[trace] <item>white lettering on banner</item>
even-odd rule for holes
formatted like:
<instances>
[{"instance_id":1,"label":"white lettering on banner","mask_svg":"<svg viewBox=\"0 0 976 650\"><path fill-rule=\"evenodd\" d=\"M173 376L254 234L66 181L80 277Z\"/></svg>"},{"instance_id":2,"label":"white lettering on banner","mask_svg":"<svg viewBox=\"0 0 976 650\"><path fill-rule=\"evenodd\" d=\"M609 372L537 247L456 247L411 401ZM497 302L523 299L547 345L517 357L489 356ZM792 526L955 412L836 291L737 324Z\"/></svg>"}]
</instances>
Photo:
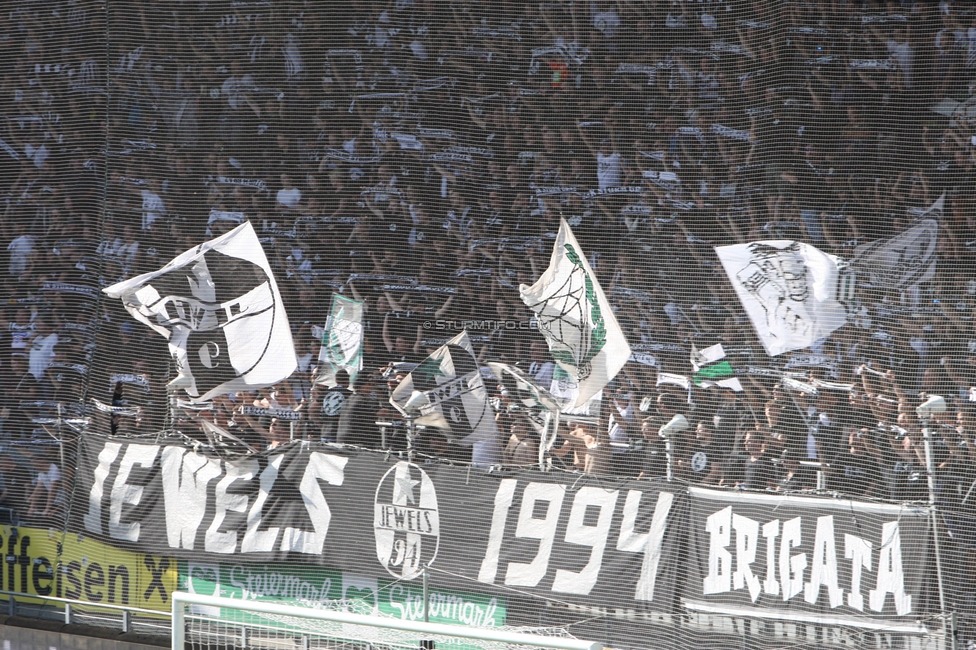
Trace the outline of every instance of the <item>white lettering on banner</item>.
<instances>
[{"instance_id":1,"label":"white lettering on banner","mask_svg":"<svg viewBox=\"0 0 976 650\"><path fill-rule=\"evenodd\" d=\"M332 514L318 481L321 479L334 486L341 486L344 481L344 470L349 458L318 452L311 452L300 486L301 495L313 527L313 531L307 531L299 528L285 527L280 546L281 550L317 555L322 553L325 540L328 532Z\"/></svg>"},{"instance_id":2,"label":"white lettering on banner","mask_svg":"<svg viewBox=\"0 0 976 650\"><path fill-rule=\"evenodd\" d=\"M779 566L782 590L782 600L786 601L799 593L803 587L803 574L807 564L806 553L801 553L790 557L790 550L801 545L802 541L802 527L801 518L797 517L783 523L782 536L779 557Z\"/></svg>"},{"instance_id":3,"label":"white lettering on banner","mask_svg":"<svg viewBox=\"0 0 976 650\"><path fill-rule=\"evenodd\" d=\"M760 580L752 573L751 564L755 561L757 552L759 533L759 523L752 519L733 513L732 520L732 526L736 534L736 559L735 570L732 575L734 589L741 589L747 585L753 603L757 600L761 592Z\"/></svg>"},{"instance_id":4,"label":"white lettering on banner","mask_svg":"<svg viewBox=\"0 0 976 650\"><path fill-rule=\"evenodd\" d=\"M610 530L611 523L619 491L608 491L602 488L587 486L579 489L573 501L565 535L565 540L570 543L591 547L590 557L582 570L578 572L557 569L551 591L585 595L590 593L598 578ZM600 509L595 526L584 525L587 510L591 505Z\"/></svg>"},{"instance_id":5,"label":"white lettering on banner","mask_svg":"<svg viewBox=\"0 0 976 650\"><path fill-rule=\"evenodd\" d=\"M619 492L588 486L580 489L575 493L568 516L564 541L573 545L589 546L591 550L585 566L578 572L557 568L551 589L555 592L588 595L596 585L603 562L614 514L619 500ZM525 563L509 562L505 576L505 585L537 586L548 572L552 550L565 497L565 486L543 483L529 483L524 488L514 537L540 540L532 562ZM635 589L635 600L652 602L668 518L675 496L670 492L659 492L648 532L640 533L635 532L643 491L629 490L624 503L620 531L616 544L617 551L643 554L641 570ZM508 518L518 485L517 479L503 479L494 498L494 509L484 557L478 575L478 581L491 584L495 581ZM545 513L541 518L533 517L538 502L546 502ZM597 510L595 524L584 524L588 511L591 516ZM375 517L385 516L378 512Z\"/></svg>"},{"instance_id":6,"label":"white lettering on banner","mask_svg":"<svg viewBox=\"0 0 976 650\"><path fill-rule=\"evenodd\" d=\"M239 481L251 481L260 469L257 461L253 459L232 462L224 462L225 474L215 487L215 512L212 522L205 535L205 550L209 552L231 554L235 552L239 535L235 530L227 531L221 531L227 512L243 513L247 511L248 499L246 494L234 493L227 493L233 484Z\"/></svg>"},{"instance_id":7,"label":"white lettering on banner","mask_svg":"<svg viewBox=\"0 0 976 650\"><path fill-rule=\"evenodd\" d=\"M424 566L429 566L436 558L440 540L440 530L437 497L433 482L421 467L405 461L400 461L388 469L377 485L374 500L374 517L373 522L376 557L389 573L398 579L411 580L421 575Z\"/></svg>"},{"instance_id":8,"label":"white lettering on banner","mask_svg":"<svg viewBox=\"0 0 976 650\"><path fill-rule=\"evenodd\" d=\"M837 608L845 603L844 590L840 583L835 526L835 516L818 516L809 564L807 552L792 554L794 549L802 548L802 519L797 517L785 522L780 530L780 519L772 520L760 526L759 522L734 513L731 505L705 517L704 530L709 534L708 553L708 574L703 578L703 595L724 593L747 588L754 603L762 592L788 601L802 592L805 602L815 606L825 586L830 607ZM869 591L869 607L876 612L883 611L888 593L892 595L897 615L903 616L911 613L912 597L905 592L899 525L897 521L883 524L876 579L876 588ZM846 604L857 611L864 611L864 598L860 585L865 571L872 571L872 542L853 535L844 534L844 559L851 561L851 575ZM766 578L761 583L751 566L756 562L760 537L766 542ZM731 550L733 534L735 539L734 558ZM809 580L805 582L805 571L810 568Z\"/></svg>"},{"instance_id":9,"label":"white lettering on banner","mask_svg":"<svg viewBox=\"0 0 976 650\"><path fill-rule=\"evenodd\" d=\"M731 590L731 577L732 557L730 552L726 549L731 541L731 526L732 508L729 506L709 516L706 520L705 530L709 533L708 575L703 579L703 594L711 594L727 592Z\"/></svg>"},{"instance_id":10,"label":"white lettering on banner","mask_svg":"<svg viewBox=\"0 0 976 650\"><path fill-rule=\"evenodd\" d=\"M883 524L882 529L882 543L879 550L876 589L871 590L869 594L869 605L872 610L880 612L883 608L888 593L893 594L897 615L905 615L911 612L911 596L905 593L900 541L899 525L897 521Z\"/></svg>"},{"instance_id":11,"label":"white lettering on banner","mask_svg":"<svg viewBox=\"0 0 976 650\"><path fill-rule=\"evenodd\" d=\"M306 606L321 608L326 607L330 601L330 592L332 588L332 579L327 577L319 583L275 571L263 566L259 569L253 565L234 565L229 572L230 585L240 590L240 597L245 600L252 600L270 597L299 600ZM215 577L220 570L217 565L189 564L190 572L199 567L209 569Z\"/></svg>"},{"instance_id":12,"label":"white lettering on banner","mask_svg":"<svg viewBox=\"0 0 976 650\"><path fill-rule=\"evenodd\" d=\"M845 558L852 561L852 570L851 585L847 600L849 606L862 612L864 607L863 596L860 591L862 569L872 571L872 546L871 542L850 534L845 534Z\"/></svg>"},{"instance_id":13,"label":"white lettering on banner","mask_svg":"<svg viewBox=\"0 0 976 650\"><path fill-rule=\"evenodd\" d=\"M284 456L279 454L272 457L260 475L260 489L258 495L247 516L247 527L240 548L242 553L257 552L272 552L280 527L273 527L266 530L260 530L263 517L263 507L270 493L277 478Z\"/></svg>"},{"instance_id":14,"label":"white lettering on banner","mask_svg":"<svg viewBox=\"0 0 976 650\"><path fill-rule=\"evenodd\" d=\"M660 562L665 531L674 495L668 492L659 492L649 531L641 534L634 533L641 499L644 493L636 490L630 490L624 508L624 514L617 545L618 551L643 553L641 573L635 588L635 600L653 602L658 567Z\"/></svg>"},{"instance_id":15,"label":"white lettering on banner","mask_svg":"<svg viewBox=\"0 0 976 650\"><path fill-rule=\"evenodd\" d=\"M463 596L433 591L429 595L428 616L449 619L452 624L459 624L476 627L494 627L500 625L497 619L498 599L492 598L484 605L469 600L465 600ZM398 611L400 620L422 621L425 615L423 597L416 593L412 593L401 585L395 584L389 589L387 604L391 609Z\"/></svg>"},{"instance_id":16,"label":"white lettering on banner","mask_svg":"<svg viewBox=\"0 0 976 650\"><path fill-rule=\"evenodd\" d=\"M478 582L493 584L496 577L500 551L507 519L517 485L517 479L503 479L499 484L495 497L491 527L489 532L487 548L479 571Z\"/></svg>"},{"instance_id":17,"label":"white lettering on banner","mask_svg":"<svg viewBox=\"0 0 976 650\"><path fill-rule=\"evenodd\" d=\"M85 529L92 533L103 535L102 521L102 501L104 494L104 483L110 471L111 465L115 460L121 447L121 443L107 442L98 456L98 464L93 473L93 482L89 496L89 510L83 520Z\"/></svg>"},{"instance_id":18,"label":"white lettering on banner","mask_svg":"<svg viewBox=\"0 0 976 650\"><path fill-rule=\"evenodd\" d=\"M160 449L159 445L146 445L130 444L127 449L120 465L110 496L109 521L109 536L113 538L138 543L141 526L139 522L121 523L123 505L137 506L141 500L145 488L140 485L133 485L126 483L134 466L148 467L152 466Z\"/></svg>"},{"instance_id":19,"label":"white lettering on banner","mask_svg":"<svg viewBox=\"0 0 976 650\"><path fill-rule=\"evenodd\" d=\"M515 534L516 538L539 539L538 551L532 561L528 563L512 562L508 564L505 580L505 585L534 587L541 581L547 571L562 505L566 490L566 485L542 483L529 483L524 490ZM533 517L536 501L548 501L545 516L540 519Z\"/></svg>"},{"instance_id":20,"label":"white lettering on banner","mask_svg":"<svg viewBox=\"0 0 976 650\"><path fill-rule=\"evenodd\" d=\"M767 574L763 586L765 593L775 596L779 594L780 589L780 585L776 578L776 564L775 560L776 540L779 535L779 529L780 521L777 519L766 523L762 526L763 536L766 540L766 562Z\"/></svg>"},{"instance_id":21,"label":"white lettering on banner","mask_svg":"<svg viewBox=\"0 0 976 650\"><path fill-rule=\"evenodd\" d=\"M273 551L282 527L262 528L263 509L279 473L284 456L274 455L260 474L259 490L249 506L248 490L241 490L241 482L253 481L261 468L256 459L225 462L176 446L161 447L157 445L128 444L123 453L121 443L107 442L99 454L89 495L89 509L83 518L85 529L92 533L104 534L102 523L105 483L116 460L122 455L110 494L108 535L115 539L138 542L141 526L139 522L123 523L123 508L140 504L145 486L129 483L131 472L137 467L150 468L160 459L167 540L169 547L194 550L196 538L208 507L208 486L216 477L222 477L214 489L213 502L214 514L204 537L204 549L208 552L224 554ZM313 530L286 526L281 536L280 550L318 555L322 553L332 514L318 481L341 487L348 458L319 452L311 452L299 488ZM228 513L246 513L246 529L240 541L237 530L222 530Z\"/></svg>"},{"instance_id":22,"label":"white lettering on banner","mask_svg":"<svg viewBox=\"0 0 976 650\"><path fill-rule=\"evenodd\" d=\"M398 532L440 535L438 512L426 509L407 507L390 504L375 504L374 509L374 527Z\"/></svg>"},{"instance_id":23,"label":"white lettering on banner","mask_svg":"<svg viewBox=\"0 0 976 650\"><path fill-rule=\"evenodd\" d=\"M221 474L220 461L178 446L167 446L162 453L161 473L165 511L165 517L168 545L172 548L194 549L196 534L205 514L207 503L207 487L210 481Z\"/></svg>"},{"instance_id":24,"label":"white lettering on banner","mask_svg":"<svg viewBox=\"0 0 976 650\"><path fill-rule=\"evenodd\" d=\"M827 586L831 609L841 605L843 601L843 589L839 587L833 516L818 516L810 580L804 587L804 599L811 604L815 604L819 597L822 585Z\"/></svg>"}]
</instances>

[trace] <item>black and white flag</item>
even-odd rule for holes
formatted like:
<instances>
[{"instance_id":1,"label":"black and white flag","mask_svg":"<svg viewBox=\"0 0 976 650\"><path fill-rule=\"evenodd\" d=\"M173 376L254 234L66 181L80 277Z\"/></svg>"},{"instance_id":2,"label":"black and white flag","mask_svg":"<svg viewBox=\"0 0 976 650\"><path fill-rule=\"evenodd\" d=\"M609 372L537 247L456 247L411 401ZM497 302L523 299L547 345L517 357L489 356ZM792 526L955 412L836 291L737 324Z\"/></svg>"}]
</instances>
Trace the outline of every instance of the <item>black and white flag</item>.
<instances>
[{"instance_id":1,"label":"black and white flag","mask_svg":"<svg viewBox=\"0 0 976 650\"><path fill-rule=\"evenodd\" d=\"M942 195L935 203L920 214L912 227L891 237L868 243L857 248L852 265L857 272L867 276L871 285L879 288L900 289L916 285L933 279L936 271L939 222L943 211L945 195Z\"/></svg>"},{"instance_id":2,"label":"black and white flag","mask_svg":"<svg viewBox=\"0 0 976 650\"><path fill-rule=\"evenodd\" d=\"M463 444L468 445L497 436L497 427L480 370L466 332L462 332L440 347L407 376L392 393L389 401L399 410L409 414L413 414L412 404L417 404L419 416L414 420L417 424L434 427L448 431Z\"/></svg>"},{"instance_id":3,"label":"black and white flag","mask_svg":"<svg viewBox=\"0 0 976 650\"><path fill-rule=\"evenodd\" d=\"M806 348L846 323L846 310L838 295L842 288L841 260L810 245L788 240L769 240L714 248L758 336L769 355L774 356L793 350Z\"/></svg>"},{"instance_id":4,"label":"black and white flag","mask_svg":"<svg viewBox=\"0 0 976 650\"><path fill-rule=\"evenodd\" d=\"M540 454L549 449L555 441L555 433L557 429L561 402L544 388L539 386L518 368L505 363L488 362L488 366L501 383L505 393L509 398L511 407L518 413L523 415L540 436Z\"/></svg>"},{"instance_id":5,"label":"black and white flag","mask_svg":"<svg viewBox=\"0 0 976 650\"><path fill-rule=\"evenodd\" d=\"M233 230L181 254L162 268L103 289L110 296L119 298L132 316L168 339L170 352L177 364L179 374L169 385L185 389L193 402L205 401L221 394L270 386L289 377L297 366L290 327L276 283L264 252L250 222L246 222Z\"/></svg>"}]
</instances>

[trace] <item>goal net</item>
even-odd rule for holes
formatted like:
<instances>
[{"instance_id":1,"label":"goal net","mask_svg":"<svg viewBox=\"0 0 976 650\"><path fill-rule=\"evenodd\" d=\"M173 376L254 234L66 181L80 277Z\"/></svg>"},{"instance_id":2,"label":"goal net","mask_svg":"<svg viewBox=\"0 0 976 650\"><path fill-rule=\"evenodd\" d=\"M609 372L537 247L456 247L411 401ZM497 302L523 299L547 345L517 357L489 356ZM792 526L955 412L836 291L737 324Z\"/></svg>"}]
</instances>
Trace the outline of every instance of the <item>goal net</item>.
<instances>
[{"instance_id":1,"label":"goal net","mask_svg":"<svg viewBox=\"0 0 976 650\"><path fill-rule=\"evenodd\" d=\"M560 628L521 629L501 628L481 628L414 621L334 609L315 609L266 601L247 601L175 591L172 595L172 649L179 650L186 648L211 650L237 648L326 648L343 650L409 648L465 650L494 650L543 648L557 650L601 650L601 643L576 639Z\"/></svg>"}]
</instances>

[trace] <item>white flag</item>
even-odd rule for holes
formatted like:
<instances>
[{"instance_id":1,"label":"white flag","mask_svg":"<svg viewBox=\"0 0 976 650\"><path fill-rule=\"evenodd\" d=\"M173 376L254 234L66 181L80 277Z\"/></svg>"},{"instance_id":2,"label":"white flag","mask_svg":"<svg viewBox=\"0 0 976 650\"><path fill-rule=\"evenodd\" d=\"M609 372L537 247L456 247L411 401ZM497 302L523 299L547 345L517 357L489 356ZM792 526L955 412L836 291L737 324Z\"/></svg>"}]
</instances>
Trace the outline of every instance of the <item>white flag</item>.
<instances>
[{"instance_id":1,"label":"white flag","mask_svg":"<svg viewBox=\"0 0 976 650\"><path fill-rule=\"evenodd\" d=\"M536 431L544 436L547 432L551 418L558 417L560 406L559 400L542 387L538 385L528 376L516 367L503 363L488 361L487 365L502 384L513 408L519 413L525 416Z\"/></svg>"},{"instance_id":2,"label":"white flag","mask_svg":"<svg viewBox=\"0 0 976 650\"><path fill-rule=\"evenodd\" d=\"M221 394L270 386L289 377L297 366L290 327L270 265L249 221L233 230L181 254L160 269L105 288L104 293L122 300L127 312L169 340L169 351L177 363L178 375L170 385L185 389L192 402L205 401Z\"/></svg>"},{"instance_id":3,"label":"white flag","mask_svg":"<svg viewBox=\"0 0 976 650\"><path fill-rule=\"evenodd\" d=\"M676 385L690 391L692 384L689 377L672 373L658 372L657 376L656 385L657 386L668 384Z\"/></svg>"},{"instance_id":4,"label":"white flag","mask_svg":"<svg viewBox=\"0 0 976 650\"><path fill-rule=\"evenodd\" d=\"M867 243L857 248L852 265L859 274L867 275L870 282L874 287L897 289L913 286L933 279L936 271L939 222L943 212L944 194L931 206L919 214L919 219L908 229L888 238Z\"/></svg>"},{"instance_id":5,"label":"white flag","mask_svg":"<svg viewBox=\"0 0 976 650\"><path fill-rule=\"evenodd\" d=\"M488 394L473 349L466 332L462 332L439 348L401 381L390 397L390 402L401 412L408 413L411 409L410 402L416 402L419 416L414 420L417 424L439 428L448 431L463 444L468 445L497 436L497 429L493 410L488 401Z\"/></svg>"},{"instance_id":6,"label":"white flag","mask_svg":"<svg viewBox=\"0 0 976 650\"><path fill-rule=\"evenodd\" d=\"M336 386L336 373L340 370L345 370L353 380L362 368L362 353L363 327L362 323L363 303L334 293L330 316L325 327L318 359L318 373L314 382L331 388Z\"/></svg>"},{"instance_id":7,"label":"white flag","mask_svg":"<svg viewBox=\"0 0 976 650\"><path fill-rule=\"evenodd\" d=\"M807 347L845 324L846 320L845 307L837 298L840 281L839 258L825 253L810 245L788 240L771 240L738 245L716 247L716 252L767 353L772 356Z\"/></svg>"},{"instance_id":8,"label":"white flag","mask_svg":"<svg viewBox=\"0 0 976 650\"><path fill-rule=\"evenodd\" d=\"M631 350L608 301L566 221L562 219L548 268L532 286L520 285L522 301L535 312L539 326L547 341L552 357L580 387L575 406L580 406L612 380L631 356Z\"/></svg>"}]
</instances>

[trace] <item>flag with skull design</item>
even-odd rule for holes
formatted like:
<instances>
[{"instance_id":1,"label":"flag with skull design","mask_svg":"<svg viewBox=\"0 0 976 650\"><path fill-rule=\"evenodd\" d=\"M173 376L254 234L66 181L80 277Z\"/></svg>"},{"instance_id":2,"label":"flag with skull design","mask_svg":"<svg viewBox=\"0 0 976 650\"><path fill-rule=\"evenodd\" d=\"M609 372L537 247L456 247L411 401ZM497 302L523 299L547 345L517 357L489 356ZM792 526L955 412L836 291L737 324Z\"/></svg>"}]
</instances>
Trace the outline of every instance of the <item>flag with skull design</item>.
<instances>
[{"instance_id":1,"label":"flag with skull design","mask_svg":"<svg viewBox=\"0 0 976 650\"><path fill-rule=\"evenodd\" d=\"M841 299L847 285L843 272L844 262L840 258L823 252L808 244L787 240L769 240L714 248L716 253L762 344L770 356L808 347L846 323L846 309Z\"/></svg>"}]
</instances>

